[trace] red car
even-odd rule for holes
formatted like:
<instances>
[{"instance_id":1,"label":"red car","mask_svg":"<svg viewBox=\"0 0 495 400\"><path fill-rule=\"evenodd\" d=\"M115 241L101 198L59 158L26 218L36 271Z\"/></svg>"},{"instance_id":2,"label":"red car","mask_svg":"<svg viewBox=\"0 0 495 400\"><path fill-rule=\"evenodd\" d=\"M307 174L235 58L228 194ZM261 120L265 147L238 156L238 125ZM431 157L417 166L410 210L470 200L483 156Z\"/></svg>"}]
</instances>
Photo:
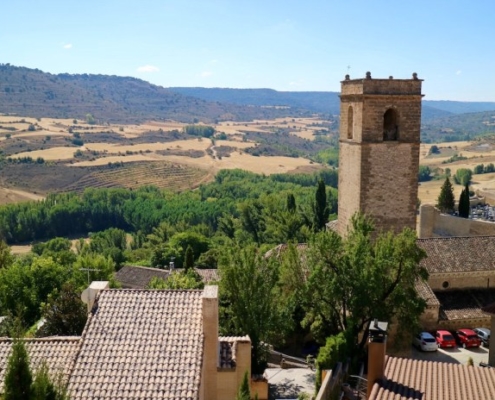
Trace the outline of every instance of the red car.
<instances>
[{"instance_id":1,"label":"red car","mask_svg":"<svg viewBox=\"0 0 495 400\"><path fill-rule=\"evenodd\" d=\"M480 347L481 343L481 340L473 330L469 329L460 329L456 331L457 342L464 348L471 347Z\"/></svg>"},{"instance_id":2,"label":"red car","mask_svg":"<svg viewBox=\"0 0 495 400\"><path fill-rule=\"evenodd\" d=\"M437 343L439 348L455 348L456 344L454 336L448 331L444 330L438 330L435 335Z\"/></svg>"}]
</instances>

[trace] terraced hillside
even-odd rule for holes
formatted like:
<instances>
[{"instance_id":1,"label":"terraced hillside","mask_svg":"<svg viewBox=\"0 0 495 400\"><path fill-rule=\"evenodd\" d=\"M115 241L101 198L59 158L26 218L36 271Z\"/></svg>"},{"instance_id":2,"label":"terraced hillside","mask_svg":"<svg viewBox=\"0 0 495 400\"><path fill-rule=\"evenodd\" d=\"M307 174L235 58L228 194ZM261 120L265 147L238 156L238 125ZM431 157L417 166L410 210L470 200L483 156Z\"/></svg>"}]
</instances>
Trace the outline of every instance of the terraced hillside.
<instances>
[{"instance_id":1,"label":"terraced hillside","mask_svg":"<svg viewBox=\"0 0 495 400\"><path fill-rule=\"evenodd\" d=\"M112 187L135 188L147 185L153 185L159 188L175 192L198 187L200 184L214 178L208 171L202 169L190 167L183 164L170 163L161 161L154 162L139 162L135 163L119 164L111 168L98 169L84 176L72 184L64 188L63 191L70 191L81 192L88 188L108 188Z\"/></svg>"}]
</instances>

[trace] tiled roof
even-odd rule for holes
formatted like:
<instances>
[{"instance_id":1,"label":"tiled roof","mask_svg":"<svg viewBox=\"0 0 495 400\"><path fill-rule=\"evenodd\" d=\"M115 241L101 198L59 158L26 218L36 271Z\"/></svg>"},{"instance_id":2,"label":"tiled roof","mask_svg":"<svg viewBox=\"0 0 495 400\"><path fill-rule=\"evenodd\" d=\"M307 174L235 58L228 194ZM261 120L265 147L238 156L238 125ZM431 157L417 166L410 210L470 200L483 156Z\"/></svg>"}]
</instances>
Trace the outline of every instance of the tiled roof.
<instances>
[{"instance_id":1,"label":"tiled roof","mask_svg":"<svg viewBox=\"0 0 495 400\"><path fill-rule=\"evenodd\" d=\"M495 303L491 303L487 305L483 307L482 306L482 311L485 313L494 315L495 313Z\"/></svg>"},{"instance_id":2,"label":"tiled roof","mask_svg":"<svg viewBox=\"0 0 495 400\"><path fill-rule=\"evenodd\" d=\"M417 292L420 297L426 301L427 305L428 306L432 307L433 306L438 306L440 303L437 297L431 288L428 284L428 283L418 279L416 282L415 287Z\"/></svg>"},{"instance_id":3,"label":"tiled roof","mask_svg":"<svg viewBox=\"0 0 495 400\"><path fill-rule=\"evenodd\" d=\"M495 369L449 363L425 361L402 358L388 357L386 361L385 372L385 379L381 382L375 383L369 399L374 400L477 400L495 399Z\"/></svg>"},{"instance_id":4,"label":"tiled roof","mask_svg":"<svg viewBox=\"0 0 495 400\"><path fill-rule=\"evenodd\" d=\"M122 267L115 275L116 280L120 282L124 288L139 289L145 289L151 280L155 277L163 279L167 279L170 274L170 270L137 266L132 266L128 265ZM221 280L217 269L203 269L195 268L195 270L201 277L204 283L215 282ZM173 272L183 271L181 269L174 269Z\"/></svg>"},{"instance_id":5,"label":"tiled roof","mask_svg":"<svg viewBox=\"0 0 495 400\"><path fill-rule=\"evenodd\" d=\"M338 220L336 219L337 220L330 221L326 223L326 228L327 230L331 230L337 232L338 226Z\"/></svg>"},{"instance_id":6,"label":"tiled roof","mask_svg":"<svg viewBox=\"0 0 495 400\"><path fill-rule=\"evenodd\" d=\"M196 268L195 270L201 277L203 282L206 283L212 282L216 282L220 281L219 269L202 269Z\"/></svg>"},{"instance_id":7,"label":"tiled roof","mask_svg":"<svg viewBox=\"0 0 495 400\"><path fill-rule=\"evenodd\" d=\"M115 277L117 281L121 283L124 288L145 289L154 276L155 277L166 279L170 273L169 270L136 266L124 265L120 270L116 272Z\"/></svg>"},{"instance_id":8,"label":"tiled roof","mask_svg":"<svg viewBox=\"0 0 495 400\"><path fill-rule=\"evenodd\" d=\"M495 302L495 289L471 289L469 290L459 290L441 291L435 292L436 296L441 304L439 318L445 320L456 320L470 318L486 318L487 314L481 310L481 305L488 305Z\"/></svg>"},{"instance_id":9,"label":"tiled roof","mask_svg":"<svg viewBox=\"0 0 495 400\"><path fill-rule=\"evenodd\" d=\"M80 337L50 337L39 339L26 339L25 343L30 361L30 365L33 371L36 371L43 361L46 361L52 376L61 374L66 380L72 369L81 343ZM6 370L12 346L12 339L5 338L0 340L0 393L3 392L3 384Z\"/></svg>"},{"instance_id":10,"label":"tiled roof","mask_svg":"<svg viewBox=\"0 0 495 400\"><path fill-rule=\"evenodd\" d=\"M495 236L478 236L474 237L458 237L438 238L418 239L416 243L428 253L426 258L422 260L421 265L427 269L430 274L451 272L490 271L495 270Z\"/></svg>"},{"instance_id":11,"label":"tiled roof","mask_svg":"<svg viewBox=\"0 0 495 400\"><path fill-rule=\"evenodd\" d=\"M87 399L111 400L122 399L173 399L182 400L197 399L199 395L203 352L202 297L203 291L199 290L106 290L102 291L89 319L82 337L83 343L74 369L69 382L70 396L72 400Z\"/></svg>"}]
</instances>

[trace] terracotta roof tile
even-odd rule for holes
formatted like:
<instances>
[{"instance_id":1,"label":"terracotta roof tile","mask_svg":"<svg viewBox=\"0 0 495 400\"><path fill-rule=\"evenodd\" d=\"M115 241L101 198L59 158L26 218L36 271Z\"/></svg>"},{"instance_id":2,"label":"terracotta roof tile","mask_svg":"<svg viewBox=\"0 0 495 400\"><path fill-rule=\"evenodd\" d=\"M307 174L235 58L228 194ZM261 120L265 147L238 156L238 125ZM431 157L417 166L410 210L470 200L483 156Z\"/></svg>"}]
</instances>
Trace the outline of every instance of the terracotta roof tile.
<instances>
[{"instance_id":1,"label":"terracotta roof tile","mask_svg":"<svg viewBox=\"0 0 495 400\"><path fill-rule=\"evenodd\" d=\"M143 399L198 399L201 375L203 343L202 308L202 290L104 290L100 294L99 298L83 334L83 342L69 385L72 400L94 398L115 400L124 398Z\"/></svg>"},{"instance_id":2,"label":"terracotta roof tile","mask_svg":"<svg viewBox=\"0 0 495 400\"><path fill-rule=\"evenodd\" d=\"M426 258L422 260L421 265L427 269L430 274L451 272L491 271L495 271L495 236L478 236L474 237L457 237L439 238L417 239L417 244L424 249L427 254Z\"/></svg>"},{"instance_id":3,"label":"terracotta roof tile","mask_svg":"<svg viewBox=\"0 0 495 400\"><path fill-rule=\"evenodd\" d=\"M170 269L163 269L125 265L115 275L116 280L120 282L124 288L137 289L145 289L151 280L155 277L163 279L167 279L170 274ZM220 280L218 269L203 269L195 268L195 270L200 276L204 283L216 282ZM183 271L181 269L174 269L173 272Z\"/></svg>"},{"instance_id":4,"label":"terracotta roof tile","mask_svg":"<svg viewBox=\"0 0 495 400\"><path fill-rule=\"evenodd\" d=\"M437 297L431 288L428 284L428 283L418 279L416 282L415 286L416 290L420 297L424 299L426 302L428 307L429 306L438 306L440 303Z\"/></svg>"},{"instance_id":5,"label":"terracotta roof tile","mask_svg":"<svg viewBox=\"0 0 495 400\"><path fill-rule=\"evenodd\" d=\"M154 277L165 279L169 276L170 273L169 270L155 268L151 268L139 266L124 265L120 270L116 272L115 277L117 281L121 283L124 288L144 289Z\"/></svg>"},{"instance_id":6,"label":"terracotta roof tile","mask_svg":"<svg viewBox=\"0 0 495 400\"><path fill-rule=\"evenodd\" d=\"M472 289L468 290L454 290L435 292L436 295L441 304L440 311L440 319L447 320L454 320L470 318L486 318L487 314L483 312L481 306L486 304L487 305L495 302L495 289Z\"/></svg>"},{"instance_id":7,"label":"terracotta roof tile","mask_svg":"<svg viewBox=\"0 0 495 400\"><path fill-rule=\"evenodd\" d=\"M195 270L201 277L203 282L205 283L216 282L220 281L219 269L205 269L195 268Z\"/></svg>"},{"instance_id":8,"label":"terracotta roof tile","mask_svg":"<svg viewBox=\"0 0 495 400\"><path fill-rule=\"evenodd\" d=\"M385 369L385 379L381 382L376 382L370 396L370 400L477 400L495 399L495 369L449 363L415 360L403 358L387 357Z\"/></svg>"},{"instance_id":9,"label":"terracotta roof tile","mask_svg":"<svg viewBox=\"0 0 495 400\"><path fill-rule=\"evenodd\" d=\"M52 374L57 375L62 374L66 380L72 369L80 347L81 341L79 337L48 337L50 338L32 339L25 339L26 349L28 353L32 370L36 371L43 361L45 360ZM4 338L0 340L0 393L3 392L3 384L6 370L12 346L12 339Z\"/></svg>"}]
</instances>

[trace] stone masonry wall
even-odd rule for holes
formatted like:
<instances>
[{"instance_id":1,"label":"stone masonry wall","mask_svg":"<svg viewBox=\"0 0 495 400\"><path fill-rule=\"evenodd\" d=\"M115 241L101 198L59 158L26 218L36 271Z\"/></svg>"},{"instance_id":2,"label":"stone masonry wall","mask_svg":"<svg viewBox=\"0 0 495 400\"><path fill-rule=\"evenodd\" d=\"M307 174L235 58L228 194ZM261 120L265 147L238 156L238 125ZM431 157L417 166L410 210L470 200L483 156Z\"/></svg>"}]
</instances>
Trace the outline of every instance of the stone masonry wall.
<instances>
[{"instance_id":1,"label":"stone masonry wall","mask_svg":"<svg viewBox=\"0 0 495 400\"><path fill-rule=\"evenodd\" d=\"M418 170L419 156L419 144L415 144L392 142L384 142L380 144L367 144L362 146L362 156L366 163L362 170L361 177L361 211L373 218L377 230L398 232L407 227L414 230L416 226L417 173L411 173Z\"/></svg>"},{"instance_id":2,"label":"stone masonry wall","mask_svg":"<svg viewBox=\"0 0 495 400\"><path fill-rule=\"evenodd\" d=\"M440 213L440 211L431 205L422 205L420 209L419 238L440 237L469 236L495 236L495 223L486 221L467 219L462 218Z\"/></svg>"}]
</instances>

